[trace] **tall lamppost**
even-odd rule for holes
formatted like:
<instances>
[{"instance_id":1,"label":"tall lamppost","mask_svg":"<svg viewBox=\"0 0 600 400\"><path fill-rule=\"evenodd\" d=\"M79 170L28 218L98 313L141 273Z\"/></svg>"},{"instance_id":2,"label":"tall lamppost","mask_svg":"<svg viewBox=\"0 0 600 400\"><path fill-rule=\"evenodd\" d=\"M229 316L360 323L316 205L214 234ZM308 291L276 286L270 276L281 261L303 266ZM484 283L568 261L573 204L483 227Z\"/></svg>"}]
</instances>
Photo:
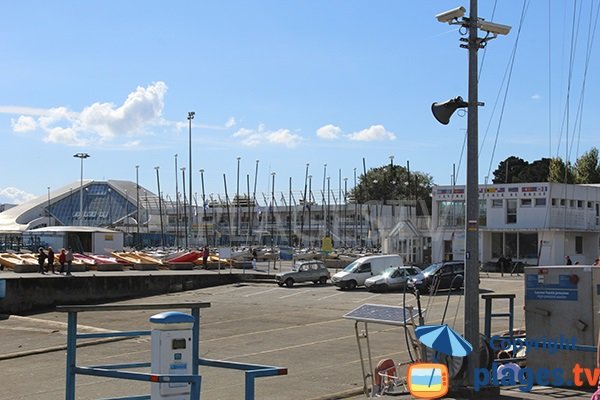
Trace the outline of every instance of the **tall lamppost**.
<instances>
[{"instance_id":1,"label":"tall lamppost","mask_svg":"<svg viewBox=\"0 0 600 400\"><path fill-rule=\"evenodd\" d=\"M202 200L203 216L203 222L205 234L205 245L208 246L208 234L206 216L206 207L207 207L205 194L204 179L204 169L200 169L199 171L201 175Z\"/></svg>"},{"instance_id":2,"label":"tall lamppost","mask_svg":"<svg viewBox=\"0 0 600 400\"><path fill-rule=\"evenodd\" d=\"M164 247L164 226L163 222L162 203L160 186L159 171L160 166L157 166L153 168L156 170L157 184L158 191L159 209L160 224L161 230L161 247L165 248Z\"/></svg>"},{"instance_id":3,"label":"tall lamppost","mask_svg":"<svg viewBox=\"0 0 600 400\"><path fill-rule=\"evenodd\" d=\"M347 247L347 195L347 184L348 178L344 176L344 219L343 234L343 238L344 246Z\"/></svg>"},{"instance_id":4,"label":"tall lamppost","mask_svg":"<svg viewBox=\"0 0 600 400\"><path fill-rule=\"evenodd\" d=\"M468 35L468 39L460 39L467 44L460 44L460 47L468 49L468 102L464 102L460 96L443 103L432 103L432 111L436 119L443 124L448 124L450 117L456 109L466 107L468 111L467 142L467 178L465 194L466 204L465 239L465 262L464 295L465 299L464 326L464 334L467 341L473 345L473 351L469 356L467 362L468 369L467 374L468 384L473 385L474 374L479 366L479 247L478 229L479 209L478 174L478 106L484 105L478 101L478 63L477 54L479 49L484 47L488 41L495 38L499 35L507 35L512 27L478 19L477 13L478 0L470 0L470 14L468 18L464 17L466 11L464 7L460 7L435 15L439 22L455 25L460 25ZM478 29L485 31L487 35L483 38L478 38Z\"/></svg>"},{"instance_id":5,"label":"tall lamppost","mask_svg":"<svg viewBox=\"0 0 600 400\"><path fill-rule=\"evenodd\" d=\"M181 167L180 170L182 171L183 193L183 197L184 221L187 221L186 205L186 201L185 180L185 167ZM190 230L190 224L186 223L186 227L185 242L186 249L189 248L189 242L190 234L188 230L189 228ZM191 206L190 208L190 214L191 212ZM190 202L191 204L191 200L190 198Z\"/></svg>"},{"instance_id":6,"label":"tall lamppost","mask_svg":"<svg viewBox=\"0 0 600 400\"><path fill-rule=\"evenodd\" d=\"M77 153L72 157L79 158L81 161L81 165L80 170L81 168L80 179L80 204L79 221L79 225L82 226L83 224L83 163L84 159L91 157L90 156L90 155L86 153Z\"/></svg>"},{"instance_id":7,"label":"tall lamppost","mask_svg":"<svg viewBox=\"0 0 600 400\"><path fill-rule=\"evenodd\" d=\"M312 248L311 235L311 204L312 206L311 200L312 202L311 197L312 193L311 188L312 175L308 175L308 207L308 248L310 249Z\"/></svg>"},{"instance_id":8,"label":"tall lamppost","mask_svg":"<svg viewBox=\"0 0 600 400\"><path fill-rule=\"evenodd\" d=\"M189 193L191 198L193 193L192 186L192 170L193 172L192 165L192 121L196 113L192 111L193 112L188 112L187 118L189 122ZM192 202L190 197L189 205L188 232L189 242L186 242L186 246L187 248L187 243L192 244L192 235L193 235L192 231L193 227L192 222L193 224L192 211Z\"/></svg>"}]
</instances>

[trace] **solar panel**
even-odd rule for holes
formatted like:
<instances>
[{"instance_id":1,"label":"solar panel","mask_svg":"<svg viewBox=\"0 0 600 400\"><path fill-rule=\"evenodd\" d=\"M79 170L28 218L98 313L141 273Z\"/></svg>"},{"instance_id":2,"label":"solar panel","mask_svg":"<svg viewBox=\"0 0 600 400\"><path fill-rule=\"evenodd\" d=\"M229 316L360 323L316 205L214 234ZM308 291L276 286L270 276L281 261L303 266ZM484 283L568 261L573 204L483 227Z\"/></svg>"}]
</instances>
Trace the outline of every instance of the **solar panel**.
<instances>
[{"instance_id":1,"label":"solar panel","mask_svg":"<svg viewBox=\"0 0 600 400\"><path fill-rule=\"evenodd\" d=\"M416 318L418 314L418 310L412 309L412 316L409 308L395 306L371 304L364 304L362 305L343 316L344 318L358 321L379 323L383 324L403 326L412 318Z\"/></svg>"}]
</instances>

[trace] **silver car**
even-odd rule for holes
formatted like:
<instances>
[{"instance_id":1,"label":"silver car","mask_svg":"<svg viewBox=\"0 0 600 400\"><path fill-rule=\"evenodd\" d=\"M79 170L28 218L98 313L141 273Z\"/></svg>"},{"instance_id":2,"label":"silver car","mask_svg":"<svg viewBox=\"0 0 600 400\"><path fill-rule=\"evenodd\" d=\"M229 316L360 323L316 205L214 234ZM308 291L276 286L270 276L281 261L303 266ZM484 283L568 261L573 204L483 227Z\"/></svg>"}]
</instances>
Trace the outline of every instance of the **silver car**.
<instances>
[{"instance_id":1,"label":"silver car","mask_svg":"<svg viewBox=\"0 0 600 400\"><path fill-rule=\"evenodd\" d=\"M384 291L404 288L409 280L413 279L422 272L418 267L410 266L402 266L398 267L389 267L381 274L367 279L364 284L369 291Z\"/></svg>"},{"instance_id":2,"label":"silver car","mask_svg":"<svg viewBox=\"0 0 600 400\"><path fill-rule=\"evenodd\" d=\"M321 261L312 260L314 261L305 261L294 264L291 271L276 274L275 279L279 286L283 286L284 284L288 287L292 287L295 283L312 282L315 284L325 284L330 277L329 271Z\"/></svg>"}]
</instances>

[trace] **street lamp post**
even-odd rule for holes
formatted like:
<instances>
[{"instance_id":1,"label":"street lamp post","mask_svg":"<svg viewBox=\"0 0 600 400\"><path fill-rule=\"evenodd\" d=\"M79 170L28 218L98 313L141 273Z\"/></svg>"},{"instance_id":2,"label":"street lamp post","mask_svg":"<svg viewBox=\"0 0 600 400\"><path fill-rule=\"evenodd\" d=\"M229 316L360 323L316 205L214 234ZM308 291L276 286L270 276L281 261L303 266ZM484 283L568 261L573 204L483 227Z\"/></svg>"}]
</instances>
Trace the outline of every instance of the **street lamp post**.
<instances>
[{"instance_id":1,"label":"street lamp post","mask_svg":"<svg viewBox=\"0 0 600 400\"><path fill-rule=\"evenodd\" d=\"M89 154L85 153L77 153L72 157L78 158L81 160L80 175L80 200L79 221L79 225L82 226L83 224L83 163L84 159L88 158L91 156Z\"/></svg>"},{"instance_id":2,"label":"street lamp post","mask_svg":"<svg viewBox=\"0 0 600 400\"><path fill-rule=\"evenodd\" d=\"M193 172L192 165L192 121L195 116L195 112L191 111L193 112L188 112L187 118L189 122L189 193L191 198L193 193L192 188L192 170ZM190 197L189 207L189 211L188 216L189 214L188 225L188 236L189 240L186 244L186 248L188 243L191 245L193 235L192 231L193 227L192 220L192 202Z\"/></svg>"},{"instance_id":3,"label":"street lamp post","mask_svg":"<svg viewBox=\"0 0 600 400\"><path fill-rule=\"evenodd\" d=\"M274 188L276 172L271 172L272 178L272 185L271 190L272 188L271 207L271 213L270 211L271 217L271 252L273 252L274 240L274 228L275 222L274 211L275 201Z\"/></svg>"}]
</instances>

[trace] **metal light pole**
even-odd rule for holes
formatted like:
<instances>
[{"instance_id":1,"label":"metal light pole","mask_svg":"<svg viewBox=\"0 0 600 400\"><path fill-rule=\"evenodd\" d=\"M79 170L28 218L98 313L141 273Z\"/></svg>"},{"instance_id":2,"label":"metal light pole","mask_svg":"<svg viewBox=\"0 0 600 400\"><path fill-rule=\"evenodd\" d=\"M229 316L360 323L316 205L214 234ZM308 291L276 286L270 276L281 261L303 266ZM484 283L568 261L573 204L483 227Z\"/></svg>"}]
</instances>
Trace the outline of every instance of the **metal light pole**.
<instances>
[{"instance_id":1,"label":"metal light pole","mask_svg":"<svg viewBox=\"0 0 600 400\"><path fill-rule=\"evenodd\" d=\"M187 118L189 122L189 183L189 193L191 198L193 193L192 188L192 173L193 169L192 168L192 121L196 113L192 111L193 112L188 112ZM186 248L188 243L191 245L192 243L193 232L192 231L193 227L192 222L193 222L192 213L192 203L190 198L189 207L188 232L188 237L190 242L186 242Z\"/></svg>"},{"instance_id":2,"label":"metal light pole","mask_svg":"<svg viewBox=\"0 0 600 400\"><path fill-rule=\"evenodd\" d=\"M464 295L465 299L464 334L467 341L472 344L474 350L469 356L467 364L467 378L468 384L473 385L474 373L479 366L479 241L478 233L479 213L478 172L478 106L483 105L478 102L478 61L477 54L479 49L485 46L487 41L508 33L512 27L478 19L478 5L477 0L470 0L470 14L468 18L462 18L466 10L462 6L437 15L438 22L460 25L468 30L468 39L460 39L468 44L460 44L460 47L468 49L468 102L464 103L460 97L449 102L445 113L436 115L441 109L435 102L432 106L432 110L437 119L443 124L447 124L450 117L456 108L468 107L467 146L467 171L466 184L465 259ZM478 38L478 29L486 30L487 35L483 39Z\"/></svg>"},{"instance_id":3,"label":"metal light pole","mask_svg":"<svg viewBox=\"0 0 600 400\"><path fill-rule=\"evenodd\" d=\"M182 171L183 193L183 201L184 217L184 221L187 222L188 221L187 217L186 208L186 201L185 180L185 167L181 167L180 170ZM190 225L186 222L185 246L187 250L189 247L189 232L188 230ZM191 203L191 198L190 200L190 205ZM190 213L191 211L191 206L190 208Z\"/></svg>"},{"instance_id":4,"label":"metal light pole","mask_svg":"<svg viewBox=\"0 0 600 400\"><path fill-rule=\"evenodd\" d=\"M79 158L81 161L80 185L80 206L79 221L79 225L82 226L83 224L83 160L90 157L90 155L86 153L76 153L73 157Z\"/></svg>"},{"instance_id":5,"label":"metal light pole","mask_svg":"<svg viewBox=\"0 0 600 400\"><path fill-rule=\"evenodd\" d=\"M344 219L343 234L343 238L344 246L347 247L347 195L347 184L348 178L344 176Z\"/></svg>"},{"instance_id":6,"label":"metal light pole","mask_svg":"<svg viewBox=\"0 0 600 400\"><path fill-rule=\"evenodd\" d=\"M311 187L312 175L308 175L308 207L308 248L310 249L312 248L311 235L311 196L312 192L311 191Z\"/></svg>"},{"instance_id":7,"label":"metal light pole","mask_svg":"<svg viewBox=\"0 0 600 400\"><path fill-rule=\"evenodd\" d=\"M164 247L164 226L163 222L162 203L160 187L159 170L160 166L157 166L153 168L156 170L157 184L158 192L159 208L159 212L161 231L161 247L165 248Z\"/></svg>"},{"instance_id":8,"label":"metal light pole","mask_svg":"<svg viewBox=\"0 0 600 400\"><path fill-rule=\"evenodd\" d=\"M176 192L175 190L176 202L176 223L175 244L176 248L179 248L179 202L178 181L178 165L177 161L178 155L176 154L174 155L175 163L175 186ZM185 186L185 181L184 184Z\"/></svg>"}]
</instances>

